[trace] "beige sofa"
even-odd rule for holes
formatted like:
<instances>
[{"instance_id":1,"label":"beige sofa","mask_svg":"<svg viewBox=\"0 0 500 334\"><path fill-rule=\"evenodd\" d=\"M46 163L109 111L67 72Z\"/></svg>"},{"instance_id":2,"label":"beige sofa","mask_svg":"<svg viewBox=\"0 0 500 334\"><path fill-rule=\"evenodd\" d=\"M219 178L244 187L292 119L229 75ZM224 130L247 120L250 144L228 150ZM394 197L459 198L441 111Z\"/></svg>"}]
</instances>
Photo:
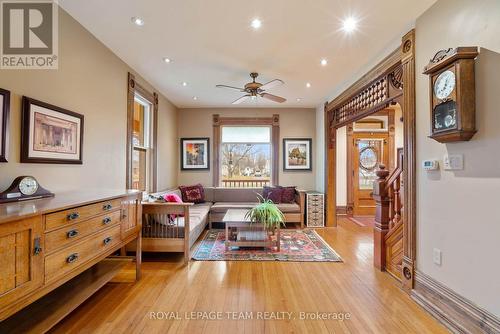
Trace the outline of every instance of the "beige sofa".
<instances>
[{"instance_id":1,"label":"beige sofa","mask_svg":"<svg viewBox=\"0 0 500 334\"><path fill-rule=\"evenodd\" d=\"M196 204L190 203L168 203L151 201L143 203L142 250L154 252L183 252L187 263L190 257L190 249L208 225L212 228L212 223L221 222L227 210L236 208L245 209L250 209L258 203L257 193L262 195L262 188L225 188L205 187L205 203ZM296 190L295 203L276 204L284 214L286 224L294 223L299 224L302 229L304 225L305 192ZM151 194L151 198L162 196L168 193L177 193L180 197L180 190L174 189Z\"/></svg>"}]
</instances>

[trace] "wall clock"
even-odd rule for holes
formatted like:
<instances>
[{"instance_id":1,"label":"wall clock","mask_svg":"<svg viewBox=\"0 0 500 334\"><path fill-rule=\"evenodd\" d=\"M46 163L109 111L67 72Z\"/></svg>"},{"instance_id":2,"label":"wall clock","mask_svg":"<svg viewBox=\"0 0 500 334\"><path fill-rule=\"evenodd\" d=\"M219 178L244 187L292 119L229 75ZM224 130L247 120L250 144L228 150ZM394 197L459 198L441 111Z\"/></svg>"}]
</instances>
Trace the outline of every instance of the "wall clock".
<instances>
[{"instance_id":1,"label":"wall clock","mask_svg":"<svg viewBox=\"0 0 500 334\"><path fill-rule=\"evenodd\" d=\"M18 201L48 197L53 197L54 194L40 186L38 182L34 177L30 176L18 176L12 183L9 188L0 194L0 203L2 203Z\"/></svg>"},{"instance_id":2,"label":"wall clock","mask_svg":"<svg viewBox=\"0 0 500 334\"><path fill-rule=\"evenodd\" d=\"M475 70L474 72L475 59L478 54L478 47L459 47L439 51L435 55L424 69L423 73L429 75L430 89L431 121L430 127L431 132L430 137L441 143L461 141L467 141L471 139L476 132L475 125Z\"/></svg>"}]
</instances>

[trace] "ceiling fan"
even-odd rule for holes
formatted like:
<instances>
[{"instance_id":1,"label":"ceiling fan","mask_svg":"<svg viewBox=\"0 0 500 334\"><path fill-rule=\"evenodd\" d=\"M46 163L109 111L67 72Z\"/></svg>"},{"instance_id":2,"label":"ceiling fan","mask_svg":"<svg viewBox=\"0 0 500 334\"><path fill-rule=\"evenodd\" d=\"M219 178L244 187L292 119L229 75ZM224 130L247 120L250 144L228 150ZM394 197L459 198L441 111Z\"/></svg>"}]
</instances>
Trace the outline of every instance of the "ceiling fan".
<instances>
[{"instance_id":1,"label":"ceiling fan","mask_svg":"<svg viewBox=\"0 0 500 334\"><path fill-rule=\"evenodd\" d=\"M265 91L283 84L285 83L279 79L275 79L267 83L263 84L255 81L259 73L253 72L249 74L253 81L245 84L244 88L240 88L231 86L223 85L216 85L217 88L227 88L240 91L247 94L232 102L232 104L239 104L249 99L255 99L259 96L263 98L268 99L275 102L282 103L286 101L285 98L267 93Z\"/></svg>"}]
</instances>

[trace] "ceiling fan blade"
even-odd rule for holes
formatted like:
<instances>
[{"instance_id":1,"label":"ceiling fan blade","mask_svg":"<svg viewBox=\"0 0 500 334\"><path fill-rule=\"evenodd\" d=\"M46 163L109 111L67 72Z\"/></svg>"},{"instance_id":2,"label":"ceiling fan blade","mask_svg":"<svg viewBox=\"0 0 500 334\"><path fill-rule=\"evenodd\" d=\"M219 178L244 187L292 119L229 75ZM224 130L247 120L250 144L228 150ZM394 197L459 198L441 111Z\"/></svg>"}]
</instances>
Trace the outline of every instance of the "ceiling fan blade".
<instances>
[{"instance_id":1,"label":"ceiling fan blade","mask_svg":"<svg viewBox=\"0 0 500 334\"><path fill-rule=\"evenodd\" d=\"M216 85L217 88L227 88L237 90L241 92L244 92L244 90L245 89L236 87L224 85Z\"/></svg>"},{"instance_id":2,"label":"ceiling fan blade","mask_svg":"<svg viewBox=\"0 0 500 334\"><path fill-rule=\"evenodd\" d=\"M281 80L279 79L275 79L271 81L267 83L266 83L259 88L262 90L267 90L284 84L285 83Z\"/></svg>"},{"instance_id":3,"label":"ceiling fan blade","mask_svg":"<svg viewBox=\"0 0 500 334\"><path fill-rule=\"evenodd\" d=\"M245 95L236 100L231 103L233 104L239 104L245 101L252 96L250 95Z\"/></svg>"},{"instance_id":4,"label":"ceiling fan blade","mask_svg":"<svg viewBox=\"0 0 500 334\"><path fill-rule=\"evenodd\" d=\"M266 93L263 93L259 95L262 97L271 100L275 102L282 103L286 101L286 99L282 97Z\"/></svg>"}]
</instances>

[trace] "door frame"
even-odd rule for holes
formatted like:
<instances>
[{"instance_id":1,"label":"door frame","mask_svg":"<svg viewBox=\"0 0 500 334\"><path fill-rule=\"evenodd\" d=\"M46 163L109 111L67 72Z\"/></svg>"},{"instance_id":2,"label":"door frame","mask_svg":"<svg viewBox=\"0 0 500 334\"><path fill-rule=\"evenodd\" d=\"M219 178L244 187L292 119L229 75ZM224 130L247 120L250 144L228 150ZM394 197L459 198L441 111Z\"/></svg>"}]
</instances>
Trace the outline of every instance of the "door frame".
<instances>
[{"instance_id":1,"label":"door frame","mask_svg":"<svg viewBox=\"0 0 500 334\"><path fill-rule=\"evenodd\" d=\"M353 176L352 172L353 168L353 154L352 150L353 146L352 143L354 134L358 132L354 130L354 123L351 123L346 126L346 153L347 162L346 169L346 181L347 179L346 188L347 200L345 212L346 215L352 217L354 208L353 189ZM388 116L387 132L389 136L388 141L388 150L396 152L397 148L395 146L395 110L391 108L386 109L368 116ZM395 154L393 155L389 155L389 164L388 166L389 170L393 170L396 166L395 159Z\"/></svg>"},{"instance_id":2,"label":"door frame","mask_svg":"<svg viewBox=\"0 0 500 334\"><path fill-rule=\"evenodd\" d=\"M326 209L326 221L328 227L337 227L336 192L336 143L337 129L348 124L388 107L395 102L401 105L404 123L404 153L403 166L405 220L403 227L403 243L402 286L408 293L414 288L414 275L416 268L416 110L415 87L415 30L413 29L402 37L401 46L393 52L336 98L330 102L325 103L324 111L325 129L325 193L327 202Z\"/></svg>"}]
</instances>

